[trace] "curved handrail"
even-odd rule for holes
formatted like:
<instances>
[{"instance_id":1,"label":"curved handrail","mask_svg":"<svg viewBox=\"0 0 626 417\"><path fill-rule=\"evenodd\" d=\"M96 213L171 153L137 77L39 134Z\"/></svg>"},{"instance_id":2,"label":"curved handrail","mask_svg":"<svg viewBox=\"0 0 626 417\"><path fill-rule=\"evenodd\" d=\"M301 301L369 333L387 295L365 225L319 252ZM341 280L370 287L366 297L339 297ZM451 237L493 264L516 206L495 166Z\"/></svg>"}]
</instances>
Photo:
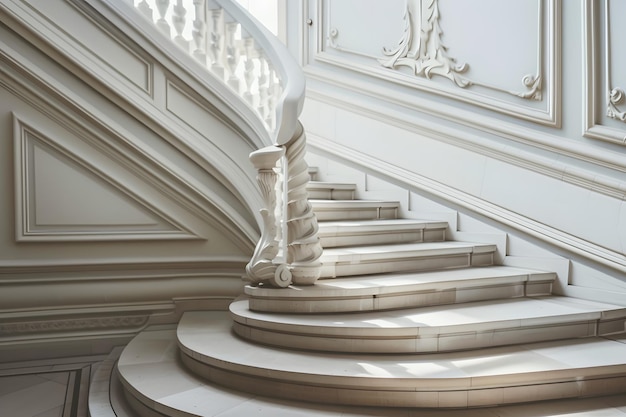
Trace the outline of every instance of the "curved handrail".
<instances>
[{"instance_id":1,"label":"curved handrail","mask_svg":"<svg viewBox=\"0 0 626 417\"><path fill-rule=\"evenodd\" d=\"M303 71L284 45L265 27L233 0L137 0L136 9L184 51L205 67L252 109L267 130L267 139L271 140L271 144L283 145L293 138L304 102L305 82ZM251 92L252 83L257 90L256 98ZM100 0L113 3L120 0Z\"/></svg>"},{"instance_id":2,"label":"curved handrail","mask_svg":"<svg viewBox=\"0 0 626 417\"><path fill-rule=\"evenodd\" d=\"M280 105L276 106L277 127L274 131L274 140L276 144L283 145L291 140L298 127L298 120L303 107L305 92L305 78L301 68L284 45L268 30L252 16L240 7L234 0L213 0L226 10L228 14L236 20L251 36L260 45L278 73L283 92L279 100Z\"/></svg>"}]
</instances>

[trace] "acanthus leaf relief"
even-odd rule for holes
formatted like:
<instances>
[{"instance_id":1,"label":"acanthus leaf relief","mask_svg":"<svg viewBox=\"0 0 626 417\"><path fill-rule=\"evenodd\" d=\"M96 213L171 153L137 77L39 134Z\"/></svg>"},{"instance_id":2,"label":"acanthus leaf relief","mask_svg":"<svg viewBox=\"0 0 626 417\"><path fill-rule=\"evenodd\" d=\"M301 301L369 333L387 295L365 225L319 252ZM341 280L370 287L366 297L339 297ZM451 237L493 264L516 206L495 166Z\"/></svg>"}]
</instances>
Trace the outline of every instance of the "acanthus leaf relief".
<instances>
[{"instance_id":1,"label":"acanthus leaf relief","mask_svg":"<svg viewBox=\"0 0 626 417\"><path fill-rule=\"evenodd\" d=\"M386 68L394 69L399 66L406 66L412 69L415 75L431 79L434 74L446 77L462 88L469 86L473 83L461 75L469 69L468 64L457 64L455 59L447 56L447 49L441 40L442 31L439 22L440 14L437 0L408 0L404 18L405 26L404 35L395 49L383 48L383 54L388 57L378 60Z\"/></svg>"},{"instance_id":2,"label":"acanthus leaf relief","mask_svg":"<svg viewBox=\"0 0 626 417\"><path fill-rule=\"evenodd\" d=\"M626 111L621 111L618 107L618 105L623 103L626 101L624 92L625 91L618 87L612 89L609 94L609 101L607 111L607 117L626 122Z\"/></svg>"},{"instance_id":3,"label":"acanthus leaf relief","mask_svg":"<svg viewBox=\"0 0 626 417\"><path fill-rule=\"evenodd\" d=\"M378 59L379 63L386 68L395 69L402 66L409 67L415 75L431 79L433 75L443 76L454 82L458 87L465 88L473 85L477 85L494 90L504 92L525 99L542 100L542 76L529 74L524 76L521 81L526 90L521 92L508 90L469 79L464 75L469 69L469 63L458 64L455 58L448 56L447 49L441 39L443 31L439 21L441 17L438 0L407 0L406 9L404 16L404 30L403 35L396 48L389 48L383 47L384 58Z\"/></svg>"},{"instance_id":4,"label":"acanthus leaf relief","mask_svg":"<svg viewBox=\"0 0 626 417\"><path fill-rule=\"evenodd\" d=\"M524 76L522 80L522 84L528 89L526 92L516 92L512 91L509 93L525 99L541 100L542 97L541 92L542 83L542 79L540 75L535 75L529 74Z\"/></svg>"}]
</instances>

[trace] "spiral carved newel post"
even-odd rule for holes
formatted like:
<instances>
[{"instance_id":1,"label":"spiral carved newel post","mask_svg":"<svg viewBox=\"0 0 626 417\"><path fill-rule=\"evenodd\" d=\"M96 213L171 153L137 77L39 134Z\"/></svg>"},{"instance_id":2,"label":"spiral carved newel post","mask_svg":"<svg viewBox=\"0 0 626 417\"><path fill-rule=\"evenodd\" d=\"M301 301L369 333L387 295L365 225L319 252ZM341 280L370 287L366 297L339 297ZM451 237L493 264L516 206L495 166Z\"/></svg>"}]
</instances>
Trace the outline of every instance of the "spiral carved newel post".
<instances>
[{"instance_id":1,"label":"spiral carved newel post","mask_svg":"<svg viewBox=\"0 0 626 417\"><path fill-rule=\"evenodd\" d=\"M320 276L321 264L318 260L323 252L318 235L318 227L317 220L308 199L307 185L309 181L308 166L304 158L306 142L303 127L298 123L296 132L291 141L284 145L267 147L252 153L250 158L258 172L257 178L266 206L261 211L264 222L264 228L252 258L246 268L247 279L254 283L266 283L274 286L285 287L291 284L304 285L313 285Z\"/></svg>"},{"instance_id":2,"label":"spiral carved newel post","mask_svg":"<svg viewBox=\"0 0 626 417\"><path fill-rule=\"evenodd\" d=\"M286 221L287 225L288 249L287 261L295 284L304 285L314 284L320 276L321 264L319 260L322 254L322 249L318 233L317 219L308 198L307 185L310 178L307 164L305 160L306 148L306 137L302 125L298 123L298 129L292 141L287 145L286 156L288 165L287 192L287 214Z\"/></svg>"}]
</instances>

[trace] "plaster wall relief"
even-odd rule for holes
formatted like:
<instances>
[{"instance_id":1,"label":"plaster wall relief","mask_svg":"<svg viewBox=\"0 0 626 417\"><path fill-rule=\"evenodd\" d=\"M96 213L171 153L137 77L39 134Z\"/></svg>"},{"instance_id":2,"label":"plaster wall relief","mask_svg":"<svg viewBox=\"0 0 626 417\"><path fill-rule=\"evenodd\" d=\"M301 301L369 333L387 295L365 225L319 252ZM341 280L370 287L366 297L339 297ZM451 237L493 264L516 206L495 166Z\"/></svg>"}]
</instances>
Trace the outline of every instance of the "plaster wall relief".
<instances>
[{"instance_id":1,"label":"plaster wall relief","mask_svg":"<svg viewBox=\"0 0 626 417\"><path fill-rule=\"evenodd\" d=\"M70 240L93 241L148 239L198 239L194 235L175 221L166 216L130 190L118 180L109 176L105 172L74 153L69 151L61 144L64 140L42 133L47 128L37 127L14 115L15 151L14 161L16 181L16 240L21 241L66 241ZM103 156L92 153L90 157L101 160Z\"/></svg>"},{"instance_id":2,"label":"plaster wall relief","mask_svg":"<svg viewBox=\"0 0 626 417\"><path fill-rule=\"evenodd\" d=\"M585 5L584 17L585 23L585 57L586 61L585 76L586 89L585 104L585 117L583 132L586 137L622 144L626 144L626 56L622 53L626 48L626 28L619 19L626 15L626 2L610 0L586 0Z\"/></svg>"},{"instance_id":3,"label":"plaster wall relief","mask_svg":"<svg viewBox=\"0 0 626 417\"><path fill-rule=\"evenodd\" d=\"M362 2L327 0L318 0L318 19L322 24L317 38L318 46L311 63L331 64L408 87L429 92L541 124L558 126L560 122L559 84L557 78L560 72L560 0L513 0L505 2L490 0L411 0L387 2L368 0Z\"/></svg>"},{"instance_id":4,"label":"plaster wall relief","mask_svg":"<svg viewBox=\"0 0 626 417\"><path fill-rule=\"evenodd\" d=\"M537 70L536 74L527 74L522 77L521 82L525 90L519 91L502 89L494 85L469 79L469 63L457 63L456 59L449 56L446 45L442 42L443 29L440 22L441 18L439 0L408 0L404 17L404 34L396 48L390 49L383 47L383 53L386 57L378 60L385 68L396 69L403 66L409 67L415 75L430 78L436 75L446 77L462 88L479 85L492 89L505 92L526 99L541 100L542 74L542 54L539 53ZM537 49L541 51L542 46L540 41Z\"/></svg>"},{"instance_id":5,"label":"plaster wall relief","mask_svg":"<svg viewBox=\"0 0 626 417\"><path fill-rule=\"evenodd\" d=\"M626 70L626 59L623 58L623 54L617 53L613 54L612 52L622 51L626 50L626 42L623 40L626 35L626 31L622 22L612 20L610 10L614 7L615 11L612 16L625 16L626 12L626 7L623 2L618 2L606 0L604 17L606 32L605 39L606 81L608 93L607 117L626 123L626 98L624 90L626 87L626 77L624 74ZM623 140L626 142L626 135Z\"/></svg>"}]
</instances>

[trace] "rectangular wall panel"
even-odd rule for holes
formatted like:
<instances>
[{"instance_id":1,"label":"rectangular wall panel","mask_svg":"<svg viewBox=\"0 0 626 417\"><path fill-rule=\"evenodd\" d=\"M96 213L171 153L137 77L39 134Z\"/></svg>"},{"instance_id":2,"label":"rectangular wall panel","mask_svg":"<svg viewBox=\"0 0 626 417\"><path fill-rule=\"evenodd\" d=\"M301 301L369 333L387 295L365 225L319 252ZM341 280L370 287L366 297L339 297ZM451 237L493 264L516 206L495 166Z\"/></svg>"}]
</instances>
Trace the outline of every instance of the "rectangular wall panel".
<instances>
[{"instance_id":1,"label":"rectangular wall panel","mask_svg":"<svg viewBox=\"0 0 626 417\"><path fill-rule=\"evenodd\" d=\"M586 0L585 5L585 59L586 63L585 84L585 112L584 135L591 138L603 140L626 145L626 53L626 27L623 23L623 18L626 14L626 2L611 0Z\"/></svg>"},{"instance_id":2,"label":"rectangular wall panel","mask_svg":"<svg viewBox=\"0 0 626 417\"><path fill-rule=\"evenodd\" d=\"M560 124L559 82L560 66L560 0L510 0L506 2L494 0L416 0L385 2L373 0L312 0L310 9L316 16L314 43L310 44L309 64L331 65L405 87L434 94L541 124L556 126Z\"/></svg>"}]
</instances>

